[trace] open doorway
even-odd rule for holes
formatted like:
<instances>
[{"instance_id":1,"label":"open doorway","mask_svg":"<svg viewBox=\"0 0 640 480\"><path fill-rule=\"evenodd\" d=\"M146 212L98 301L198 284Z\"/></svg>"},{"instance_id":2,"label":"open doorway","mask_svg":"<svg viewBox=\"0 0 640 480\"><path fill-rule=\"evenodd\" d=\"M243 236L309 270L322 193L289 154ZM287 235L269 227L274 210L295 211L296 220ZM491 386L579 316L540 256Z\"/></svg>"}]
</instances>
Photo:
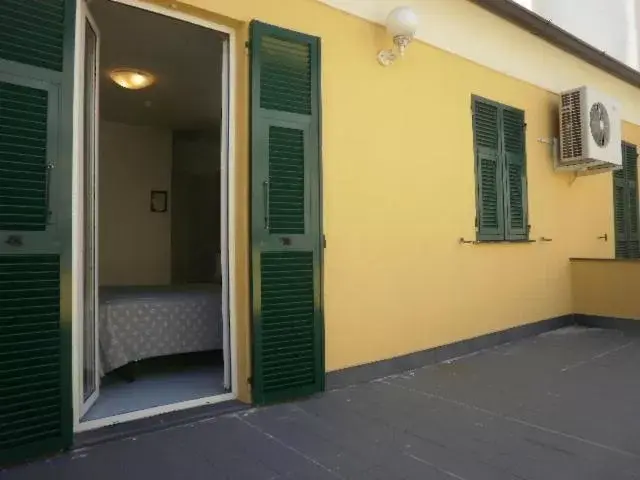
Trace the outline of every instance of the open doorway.
<instances>
[{"instance_id":1,"label":"open doorway","mask_svg":"<svg viewBox=\"0 0 640 480\"><path fill-rule=\"evenodd\" d=\"M82 192L83 204L83 321L80 359L82 382L79 417L81 424L97 426L140 417L140 411L157 413L166 406L193 405L202 400L228 396L231 389L231 355L228 304L227 205L228 85L228 38L224 33L111 0L92 0L85 9L83 88Z\"/></svg>"}]
</instances>

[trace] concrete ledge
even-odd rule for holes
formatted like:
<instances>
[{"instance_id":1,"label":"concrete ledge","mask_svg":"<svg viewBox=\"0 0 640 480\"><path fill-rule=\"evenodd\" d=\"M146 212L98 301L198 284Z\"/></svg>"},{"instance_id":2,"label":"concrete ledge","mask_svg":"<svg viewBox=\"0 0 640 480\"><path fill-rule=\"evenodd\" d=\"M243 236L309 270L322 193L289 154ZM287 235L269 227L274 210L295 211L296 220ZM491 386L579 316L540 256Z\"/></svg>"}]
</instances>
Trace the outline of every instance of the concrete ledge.
<instances>
[{"instance_id":1,"label":"concrete ledge","mask_svg":"<svg viewBox=\"0 0 640 480\"><path fill-rule=\"evenodd\" d=\"M438 363L491 347L529 337L575 324L574 315L565 315L488 334L442 346L372 363L330 372L326 374L326 389L329 390L369 381L379 378Z\"/></svg>"},{"instance_id":2,"label":"concrete ledge","mask_svg":"<svg viewBox=\"0 0 640 480\"><path fill-rule=\"evenodd\" d=\"M632 335L640 335L640 320L629 319L594 315L576 314L574 316L576 324L587 327L619 330Z\"/></svg>"}]
</instances>

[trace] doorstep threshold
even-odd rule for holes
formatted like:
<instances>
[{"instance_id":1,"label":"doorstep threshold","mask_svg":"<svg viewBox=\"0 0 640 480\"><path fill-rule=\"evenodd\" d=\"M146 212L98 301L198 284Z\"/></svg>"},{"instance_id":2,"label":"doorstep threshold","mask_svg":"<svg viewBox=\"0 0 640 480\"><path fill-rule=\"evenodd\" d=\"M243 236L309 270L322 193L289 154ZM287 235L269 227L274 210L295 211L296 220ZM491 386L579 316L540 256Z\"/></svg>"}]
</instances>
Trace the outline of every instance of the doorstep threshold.
<instances>
[{"instance_id":1,"label":"doorstep threshold","mask_svg":"<svg viewBox=\"0 0 640 480\"><path fill-rule=\"evenodd\" d=\"M169 412L154 416L111 425L75 434L71 450L83 449L105 443L142 435L201 421L227 414L234 413L248 409L251 406L236 400L229 400L218 403Z\"/></svg>"}]
</instances>

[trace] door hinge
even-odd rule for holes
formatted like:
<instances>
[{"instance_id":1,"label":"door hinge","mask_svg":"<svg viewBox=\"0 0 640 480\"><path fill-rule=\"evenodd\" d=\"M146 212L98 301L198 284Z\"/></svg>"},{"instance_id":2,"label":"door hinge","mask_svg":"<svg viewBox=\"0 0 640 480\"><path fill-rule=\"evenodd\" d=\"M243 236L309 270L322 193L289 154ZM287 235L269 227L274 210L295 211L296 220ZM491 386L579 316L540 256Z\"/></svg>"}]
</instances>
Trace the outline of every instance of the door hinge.
<instances>
[{"instance_id":1,"label":"door hinge","mask_svg":"<svg viewBox=\"0 0 640 480\"><path fill-rule=\"evenodd\" d=\"M322 247L325 248L327 247L326 235L323 234L322 237Z\"/></svg>"},{"instance_id":2,"label":"door hinge","mask_svg":"<svg viewBox=\"0 0 640 480\"><path fill-rule=\"evenodd\" d=\"M248 385L254 386L253 385L253 377L248 377L247 381Z\"/></svg>"}]
</instances>

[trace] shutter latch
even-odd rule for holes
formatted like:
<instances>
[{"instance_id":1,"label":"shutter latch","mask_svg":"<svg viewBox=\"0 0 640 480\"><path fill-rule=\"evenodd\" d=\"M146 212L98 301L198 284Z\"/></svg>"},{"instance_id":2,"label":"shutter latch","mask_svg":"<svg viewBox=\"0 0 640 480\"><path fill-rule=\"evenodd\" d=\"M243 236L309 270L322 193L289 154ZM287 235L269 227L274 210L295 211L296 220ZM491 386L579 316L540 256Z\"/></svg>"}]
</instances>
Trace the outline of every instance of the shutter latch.
<instances>
[{"instance_id":1,"label":"shutter latch","mask_svg":"<svg viewBox=\"0 0 640 480\"><path fill-rule=\"evenodd\" d=\"M23 246L23 239L22 235L9 235L6 240L5 243L10 246L15 247L19 247Z\"/></svg>"}]
</instances>

